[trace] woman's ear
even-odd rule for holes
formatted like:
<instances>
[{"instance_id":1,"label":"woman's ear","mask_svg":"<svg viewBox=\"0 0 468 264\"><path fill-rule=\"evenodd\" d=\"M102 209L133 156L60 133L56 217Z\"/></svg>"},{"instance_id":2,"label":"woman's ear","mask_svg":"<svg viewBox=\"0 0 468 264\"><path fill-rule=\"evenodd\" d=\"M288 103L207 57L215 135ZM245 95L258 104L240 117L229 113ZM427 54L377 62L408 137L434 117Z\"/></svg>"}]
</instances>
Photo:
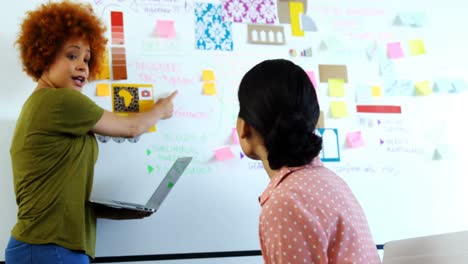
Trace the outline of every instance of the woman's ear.
<instances>
[{"instance_id":1,"label":"woman's ear","mask_svg":"<svg viewBox=\"0 0 468 264\"><path fill-rule=\"evenodd\" d=\"M240 117L238 117L237 124L236 124L238 136L239 136L239 139L248 139L251 135L251 129L249 125L245 122L245 120Z\"/></svg>"}]
</instances>

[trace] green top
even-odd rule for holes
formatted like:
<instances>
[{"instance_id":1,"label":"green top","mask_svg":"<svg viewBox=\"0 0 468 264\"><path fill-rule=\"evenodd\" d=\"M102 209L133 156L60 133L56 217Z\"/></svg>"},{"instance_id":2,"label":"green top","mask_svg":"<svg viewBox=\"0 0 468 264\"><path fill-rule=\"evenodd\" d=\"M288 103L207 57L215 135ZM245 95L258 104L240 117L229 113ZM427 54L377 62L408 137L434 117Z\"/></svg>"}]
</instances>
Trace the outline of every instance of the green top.
<instances>
[{"instance_id":1,"label":"green top","mask_svg":"<svg viewBox=\"0 0 468 264\"><path fill-rule=\"evenodd\" d=\"M72 250L81 250L93 258L95 253L96 219L92 206L89 200L92 188L94 168L98 153L98 147L95 137L90 131L101 117L104 110L86 96L75 90L64 88L48 88L37 90L28 98L23 107L17 122L10 150L14 181L14 186L18 208L17 222L12 231L12 236L21 241L34 244L54 243Z\"/></svg>"}]
</instances>

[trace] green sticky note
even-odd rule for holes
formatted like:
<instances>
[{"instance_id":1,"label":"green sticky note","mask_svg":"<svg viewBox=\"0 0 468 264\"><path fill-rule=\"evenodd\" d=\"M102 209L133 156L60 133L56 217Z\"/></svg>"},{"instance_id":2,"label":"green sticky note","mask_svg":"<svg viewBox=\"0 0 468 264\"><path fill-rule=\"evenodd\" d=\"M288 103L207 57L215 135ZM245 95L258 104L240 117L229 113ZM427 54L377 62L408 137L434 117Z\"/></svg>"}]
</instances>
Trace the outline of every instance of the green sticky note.
<instances>
[{"instance_id":1,"label":"green sticky note","mask_svg":"<svg viewBox=\"0 0 468 264\"><path fill-rule=\"evenodd\" d=\"M149 174L153 172L154 168L152 166L148 165L147 168Z\"/></svg>"},{"instance_id":2,"label":"green sticky note","mask_svg":"<svg viewBox=\"0 0 468 264\"><path fill-rule=\"evenodd\" d=\"M329 78L331 79L328 79L328 85L329 89L328 91L328 95L334 97L341 97L345 96L344 81L344 79L333 78Z\"/></svg>"},{"instance_id":3,"label":"green sticky note","mask_svg":"<svg viewBox=\"0 0 468 264\"><path fill-rule=\"evenodd\" d=\"M169 182L167 186L168 188L172 188L174 185L174 183L173 182Z\"/></svg>"}]
</instances>

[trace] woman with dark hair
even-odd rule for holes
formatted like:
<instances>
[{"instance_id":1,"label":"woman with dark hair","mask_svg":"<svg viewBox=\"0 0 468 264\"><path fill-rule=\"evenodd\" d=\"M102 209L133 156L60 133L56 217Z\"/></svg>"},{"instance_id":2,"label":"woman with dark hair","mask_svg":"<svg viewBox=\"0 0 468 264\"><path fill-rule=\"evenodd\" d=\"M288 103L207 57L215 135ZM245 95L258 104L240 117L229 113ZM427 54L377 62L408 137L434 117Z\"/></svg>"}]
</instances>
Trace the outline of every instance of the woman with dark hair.
<instances>
[{"instance_id":1,"label":"woman with dark hair","mask_svg":"<svg viewBox=\"0 0 468 264\"><path fill-rule=\"evenodd\" d=\"M319 156L322 146L322 139L314 133L320 110L315 90L309 78L302 68L287 60L267 60L255 66L245 74L240 84L238 94L240 109L237 124L237 128L243 152L252 159L261 160L270 179L269 185L259 198L262 209L260 217L259 231L262 254L265 263L381 263L363 210L347 184L338 176L322 165Z\"/></svg>"}]
</instances>

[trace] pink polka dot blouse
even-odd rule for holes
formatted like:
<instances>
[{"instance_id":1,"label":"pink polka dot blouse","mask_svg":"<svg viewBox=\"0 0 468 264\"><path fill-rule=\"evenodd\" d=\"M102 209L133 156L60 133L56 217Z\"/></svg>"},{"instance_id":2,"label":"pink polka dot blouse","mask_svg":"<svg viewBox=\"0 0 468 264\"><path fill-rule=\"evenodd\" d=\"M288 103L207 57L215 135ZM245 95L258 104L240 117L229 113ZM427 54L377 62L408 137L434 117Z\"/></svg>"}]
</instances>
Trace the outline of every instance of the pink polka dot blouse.
<instances>
[{"instance_id":1,"label":"pink polka dot blouse","mask_svg":"<svg viewBox=\"0 0 468 264\"><path fill-rule=\"evenodd\" d=\"M260 216L259 233L263 259L266 264L329 263L345 263L368 264L381 263L363 210L348 186L343 180L330 170L324 167L318 157L306 166L290 168L284 167L271 180L268 186L259 198L262 208Z\"/></svg>"}]
</instances>

